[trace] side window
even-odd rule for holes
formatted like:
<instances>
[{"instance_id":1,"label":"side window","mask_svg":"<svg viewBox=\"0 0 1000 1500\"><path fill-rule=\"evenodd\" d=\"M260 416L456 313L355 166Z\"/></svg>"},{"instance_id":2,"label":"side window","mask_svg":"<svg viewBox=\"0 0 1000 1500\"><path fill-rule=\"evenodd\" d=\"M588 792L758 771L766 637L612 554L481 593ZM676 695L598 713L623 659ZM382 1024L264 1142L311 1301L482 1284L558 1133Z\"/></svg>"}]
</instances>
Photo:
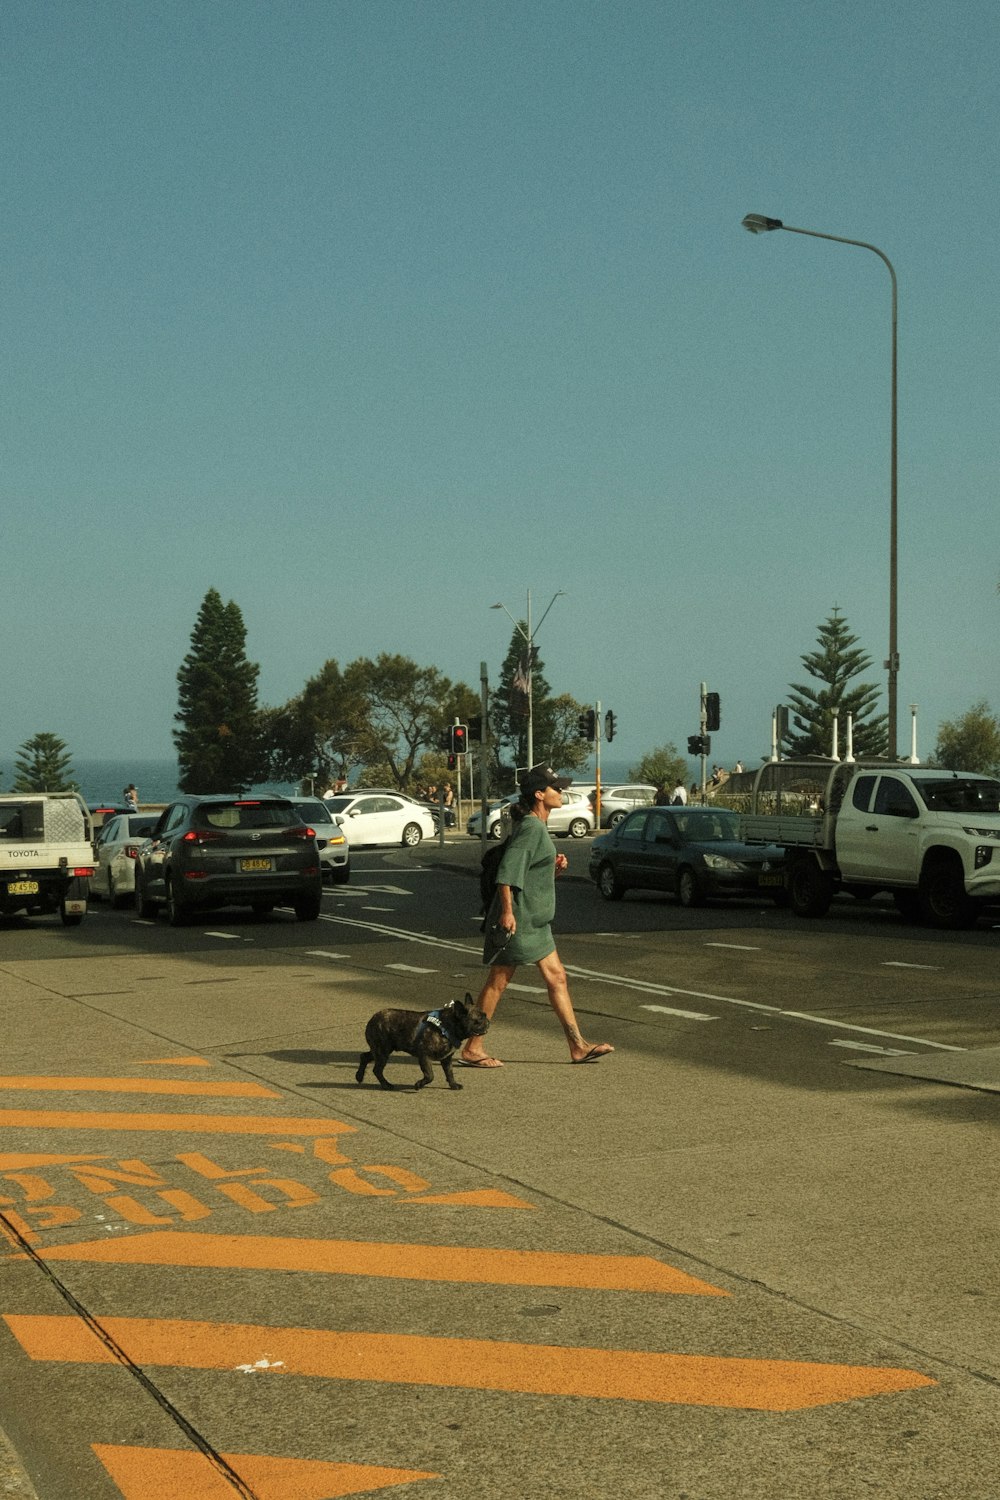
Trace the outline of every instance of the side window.
<instances>
[{"instance_id":1,"label":"side window","mask_svg":"<svg viewBox=\"0 0 1000 1500\"><path fill-rule=\"evenodd\" d=\"M881 776L875 800L874 812L890 816L910 817L918 815L916 803L908 789L903 783L890 776Z\"/></svg>"},{"instance_id":2,"label":"side window","mask_svg":"<svg viewBox=\"0 0 1000 1500\"><path fill-rule=\"evenodd\" d=\"M631 814L621 825L618 832L619 841L638 841L642 839L646 819L645 814Z\"/></svg>"},{"instance_id":3,"label":"side window","mask_svg":"<svg viewBox=\"0 0 1000 1500\"><path fill-rule=\"evenodd\" d=\"M353 810L360 814L370 814L379 811L379 798L369 797L361 799Z\"/></svg>"},{"instance_id":4,"label":"side window","mask_svg":"<svg viewBox=\"0 0 1000 1500\"><path fill-rule=\"evenodd\" d=\"M162 830L164 834L174 831L183 823L187 810L185 804L177 804L172 808L168 809L166 813Z\"/></svg>"},{"instance_id":5,"label":"side window","mask_svg":"<svg viewBox=\"0 0 1000 1500\"><path fill-rule=\"evenodd\" d=\"M875 775L858 777L853 789L852 798L852 804L857 810L867 811L869 807L873 788L876 780Z\"/></svg>"},{"instance_id":6,"label":"side window","mask_svg":"<svg viewBox=\"0 0 1000 1500\"><path fill-rule=\"evenodd\" d=\"M653 812L648 817L646 827L646 841L651 842L657 842L670 843L673 834L670 818L659 812Z\"/></svg>"}]
</instances>

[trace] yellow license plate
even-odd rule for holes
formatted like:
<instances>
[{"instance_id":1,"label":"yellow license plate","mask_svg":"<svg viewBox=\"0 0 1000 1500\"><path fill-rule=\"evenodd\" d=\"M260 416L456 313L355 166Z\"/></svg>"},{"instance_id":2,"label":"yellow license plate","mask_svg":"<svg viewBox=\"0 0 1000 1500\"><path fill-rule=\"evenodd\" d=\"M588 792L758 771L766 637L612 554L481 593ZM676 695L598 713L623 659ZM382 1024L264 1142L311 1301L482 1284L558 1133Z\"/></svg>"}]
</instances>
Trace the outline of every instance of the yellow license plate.
<instances>
[{"instance_id":1,"label":"yellow license plate","mask_svg":"<svg viewBox=\"0 0 1000 1500\"><path fill-rule=\"evenodd\" d=\"M8 883L7 888L8 894L20 896L39 894L39 883L34 881L25 880Z\"/></svg>"},{"instance_id":2,"label":"yellow license plate","mask_svg":"<svg viewBox=\"0 0 1000 1500\"><path fill-rule=\"evenodd\" d=\"M785 881L783 872L774 872L772 873L764 873L759 876L759 885L766 887L779 887L784 885Z\"/></svg>"},{"instance_id":3,"label":"yellow license plate","mask_svg":"<svg viewBox=\"0 0 1000 1500\"><path fill-rule=\"evenodd\" d=\"M268 872L273 870L273 861L269 858L244 858L240 860L240 869L244 872Z\"/></svg>"}]
</instances>

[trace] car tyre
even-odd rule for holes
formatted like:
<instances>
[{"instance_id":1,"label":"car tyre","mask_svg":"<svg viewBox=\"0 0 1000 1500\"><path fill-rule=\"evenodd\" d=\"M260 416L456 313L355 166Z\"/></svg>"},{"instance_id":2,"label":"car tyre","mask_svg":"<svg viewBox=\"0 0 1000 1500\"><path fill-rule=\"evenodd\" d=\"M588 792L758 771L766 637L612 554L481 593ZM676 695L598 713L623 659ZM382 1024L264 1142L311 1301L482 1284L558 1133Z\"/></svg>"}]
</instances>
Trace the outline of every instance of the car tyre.
<instances>
[{"instance_id":1,"label":"car tyre","mask_svg":"<svg viewBox=\"0 0 1000 1500\"><path fill-rule=\"evenodd\" d=\"M617 810L610 815L607 826L611 829L615 829L624 821L626 814L624 810Z\"/></svg>"},{"instance_id":2,"label":"car tyre","mask_svg":"<svg viewBox=\"0 0 1000 1500\"><path fill-rule=\"evenodd\" d=\"M828 911L833 895L833 881L829 874L821 869L812 857L805 857L794 860L789 875L789 893L790 903L797 916L804 917L820 917Z\"/></svg>"},{"instance_id":3,"label":"car tyre","mask_svg":"<svg viewBox=\"0 0 1000 1500\"><path fill-rule=\"evenodd\" d=\"M503 839L504 835L503 818L498 818L490 827L488 833L488 837L493 840L499 841Z\"/></svg>"},{"instance_id":4,"label":"car tyre","mask_svg":"<svg viewBox=\"0 0 1000 1500\"><path fill-rule=\"evenodd\" d=\"M580 818L576 818L570 824L568 830L568 836L575 838L580 838L585 837L590 830L590 826L586 819Z\"/></svg>"},{"instance_id":5,"label":"car tyre","mask_svg":"<svg viewBox=\"0 0 1000 1500\"><path fill-rule=\"evenodd\" d=\"M934 927L953 930L961 930L975 925L977 915L975 905L966 894L963 869L957 856L928 858L921 873L918 894L921 914L925 922Z\"/></svg>"},{"instance_id":6,"label":"car tyre","mask_svg":"<svg viewBox=\"0 0 1000 1500\"><path fill-rule=\"evenodd\" d=\"M423 837L423 832L418 823L409 823L403 828L401 841L403 846L412 848L418 846Z\"/></svg>"},{"instance_id":7,"label":"car tyre","mask_svg":"<svg viewBox=\"0 0 1000 1500\"><path fill-rule=\"evenodd\" d=\"M157 904L147 897L144 883L137 870L134 897L134 904L136 912L140 917L147 919L154 919L157 913Z\"/></svg>"},{"instance_id":8,"label":"car tyre","mask_svg":"<svg viewBox=\"0 0 1000 1500\"><path fill-rule=\"evenodd\" d=\"M167 878L166 889L167 893L166 906L167 921L171 927L180 927L186 925L188 918L188 911L183 902L179 900L175 878L171 875Z\"/></svg>"},{"instance_id":9,"label":"car tyre","mask_svg":"<svg viewBox=\"0 0 1000 1500\"><path fill-rule=\"evenodd\" d=\"M293 903L293 907L297 920L301 922L309 922L318 920L321 908L321 896L311 896L306 898L300 898Z\"/></svg>"},{"instance_id":10,"label":"car tyre","mask_svg":"<svg viewBox=\"0 0 1000 1500\"><path fill-rule=\"evenodd\" d=\"M331 872L330 881L331 885L337 885L349 883L350 873L349 866L336 869Z\"/></svg>"},{"instance_id":11,"label":"car tyre","mask_svg":"<svg viewBox=\"0 0 1000 1500\"><path fill-rule=\"evenodd\" d=\"M621 899L625 890L616 873L613 866L610 862L604 862L599 869L597 879L598 890L603 898L608 901L616 901Z\"/></svg>"},{"instance_id":12,"label":"car tyre","mask_svg":"<svg viewBox=\"0 0 1000 1500\"><path fill-rule=\"evenodd\" d=\"M897 911L904 920L916 924L922 920L922 914L920 898L916 890L897 890L892 893L892 898Z\"/></svg>"},{"instance_id":13,"label":"car tyre","mask_svg":"<svg viewBox=\"0 0 1000 1500\"><path fill-rule=\"evenodd\" d=\"M706 899L704 889L694 869L689 866L685 866L679 872L677 878L677 897L682 907L693 908L703 905Z\"/></svg>"}]
</instances>

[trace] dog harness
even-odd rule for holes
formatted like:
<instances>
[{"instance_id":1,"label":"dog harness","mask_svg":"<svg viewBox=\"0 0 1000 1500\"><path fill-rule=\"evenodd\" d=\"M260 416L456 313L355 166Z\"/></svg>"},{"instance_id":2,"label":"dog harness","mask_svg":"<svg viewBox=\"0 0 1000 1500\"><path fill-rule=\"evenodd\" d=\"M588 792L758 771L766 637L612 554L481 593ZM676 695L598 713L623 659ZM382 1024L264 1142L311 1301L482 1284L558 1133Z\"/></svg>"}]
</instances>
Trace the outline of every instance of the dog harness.
<instances>
[{"instance_id":1,"label":"dog harness","mask_svg":"<svg viewBox=\"0 0 1000 1500\"><path fill-rule=\"evenodd\" d=\"M451 1007L444 1007L443 1011L439 1009L428 1013L421 1021L418 1027L415 1041L418 1042L425 1027L434 1027L454 1051L463 1037L453 1035L446 1021L443 1016L443 1012L449 1011Z\"/></svg>"}]
</instances>

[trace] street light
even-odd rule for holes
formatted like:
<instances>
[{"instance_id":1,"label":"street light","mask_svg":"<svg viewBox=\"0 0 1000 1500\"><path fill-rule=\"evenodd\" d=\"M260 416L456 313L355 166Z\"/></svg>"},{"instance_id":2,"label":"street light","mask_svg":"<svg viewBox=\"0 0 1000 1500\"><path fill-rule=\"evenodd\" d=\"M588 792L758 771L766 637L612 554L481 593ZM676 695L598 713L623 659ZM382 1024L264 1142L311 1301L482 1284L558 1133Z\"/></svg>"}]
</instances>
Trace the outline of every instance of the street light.
<instances>
[{"instance_id":1,"label":"street light","mask_svg":"<svg viewBox=\"0 0 1000 1500\"><path fill-rule=\"evenodd\" d=\"M888 269L891 280L891 428L890 451L890 569L889 592L889 640L888 659L883 663L888 673L888 755L890 759L897 759L897 692L899 665L897 625L897 295L896 273L888 257L874 244L786 225L780 220L757 214L747 214L742 221L743 227L753 234L781 230L868 249L878 256Z\"/></svg>"},{"instance_id":2,"label":"street light","mask_svg":"<svg viewBox=\"0 0 1000 1500\"><path fill-rule=\"evenodd\" d=\"M528 704L527 727L527 759L529 768L534 764L533 743L533 699L532 694L534 643L534 637L558 597L564 596L564 591L560 590L554 594L536 627L532 630L531 611L531 594L529 589L527 593L527 632L502 603L494 603L490 608L503 610L527 644L527 698Z\"/></svg>"}]
</instances>

